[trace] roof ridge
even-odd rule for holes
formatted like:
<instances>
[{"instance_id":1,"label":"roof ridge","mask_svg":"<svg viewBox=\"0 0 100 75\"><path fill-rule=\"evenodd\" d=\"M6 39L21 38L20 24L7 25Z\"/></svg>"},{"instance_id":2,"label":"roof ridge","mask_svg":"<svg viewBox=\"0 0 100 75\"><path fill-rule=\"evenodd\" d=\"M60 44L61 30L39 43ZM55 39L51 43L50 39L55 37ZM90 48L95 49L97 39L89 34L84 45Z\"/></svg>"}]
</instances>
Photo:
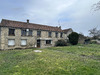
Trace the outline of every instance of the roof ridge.
<instances>
[{"instance_id":1,"label":"roof ridge","mask_svg":"<svg viewBox=\"0 0 100 75\"><path fill-rule=\"evenodd\" d=\"M73 28L69 28L67 29L62 29L65 30L69 30Z\"/></svg>"},{"instance_id":2,"label":"roof ridge","mask_svg":"<svg viewBox=\"0 0 100 75\"><path fill-rule=\"evenodd\" d=\"M61 29L59 27L51 26L40 24L32 23L28 23L29 25L33 24L42 26L53 27ZM5 19L2 19L3 22L3 20L15 22L23 23L27 24L27 22L18 21Z\"/></svg>"},{"instance_id":3,"label":"roof ridge","mask_svg":"<svg viewBox=\"0 0 100 75\"><path fill-rule=\"evenodd\" d=\"M12 20L2 19L0 27L1 26L11 27L24 28L28 28L32 29L30 28L35 29L44 30L53 31L57 31L62 32L63 30L59 27L50 26L38 24L33 23L29 23L25 22L17 21Z\"/></svg>"}]
</instances>

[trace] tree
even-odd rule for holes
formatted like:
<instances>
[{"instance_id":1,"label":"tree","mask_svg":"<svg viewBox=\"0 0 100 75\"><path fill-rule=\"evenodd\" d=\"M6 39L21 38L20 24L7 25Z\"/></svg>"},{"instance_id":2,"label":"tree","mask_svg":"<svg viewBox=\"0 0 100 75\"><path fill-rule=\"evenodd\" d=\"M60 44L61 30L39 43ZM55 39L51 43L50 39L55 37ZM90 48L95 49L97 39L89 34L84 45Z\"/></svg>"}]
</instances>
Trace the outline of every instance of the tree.
<instances>
[{"instance_id":1,"label":"tree","mask_svg":"<svg viewBox=\"0 0 100 75\"><path fill-rule=\"evenodd\" d=\"M68 39L69 37L69 41L72 45L76 45L78 43L79 35L79 34L75 32L71 32L73 33L69 34Z\"/></svg>"},{"instance_id":2,"label":"tree","mask_svg":"<svg viewBox=\"0 0 100 75\"><path fill-rule=\"evenodd\" d=\"M92 7L93 11L97 11L100 10L100 1L94 4L93 5Z\"/></svg>"},{"instance_id":3,"label":"tree","mask_svg":"<svg viewBox=\"0 0 100 75\"><path fill-rule=\"evenodd\" d=\"M89 31L90 37L91 35L93 39L98 39L100 36L100 30L97 30L97 28L92 28L94 29L90 29Z\"/></svg>"}]
</instances>

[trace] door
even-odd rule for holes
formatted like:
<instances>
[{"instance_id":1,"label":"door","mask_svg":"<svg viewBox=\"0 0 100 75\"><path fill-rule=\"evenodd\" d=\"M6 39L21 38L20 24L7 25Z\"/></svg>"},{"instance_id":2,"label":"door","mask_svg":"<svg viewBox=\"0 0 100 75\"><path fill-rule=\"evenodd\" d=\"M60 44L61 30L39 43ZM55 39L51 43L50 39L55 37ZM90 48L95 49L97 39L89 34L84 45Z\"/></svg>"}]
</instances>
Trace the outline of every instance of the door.
<instances>
[{"instance_id":1,"label":"door","mask_svg":"<svg viewBox=\"0 0 100 75\"><path fill-rule=\"evenodd\" d=\"M40 40L37 40L37 47L40 48L40 42L41 44Z\"/></svg>"}]
</instances>

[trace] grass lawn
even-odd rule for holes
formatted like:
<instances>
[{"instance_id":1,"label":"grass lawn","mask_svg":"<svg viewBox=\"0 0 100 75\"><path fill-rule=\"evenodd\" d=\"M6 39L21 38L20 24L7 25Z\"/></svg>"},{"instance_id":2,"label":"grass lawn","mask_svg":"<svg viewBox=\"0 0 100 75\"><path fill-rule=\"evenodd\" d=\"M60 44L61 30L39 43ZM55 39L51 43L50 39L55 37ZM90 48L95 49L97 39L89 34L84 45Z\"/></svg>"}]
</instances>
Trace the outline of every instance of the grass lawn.
<instances>
[{"instance_id":1,"label":"grass lawn","mask_svg":"<svg viewBox=\"0 0 100 75\"><path fill-rule=\"evenodd\" d=\"M35 53L34 50L38 50L37 49L33 49L17 50L12 50L4 51L0 51L0 75L100 75L100 45L96 45L92 44L93 45L80 45L74 46L58 47L54 47L42 49L39 49L40 50L44 52L40 53Z\"/></svg>"}]
</instances>

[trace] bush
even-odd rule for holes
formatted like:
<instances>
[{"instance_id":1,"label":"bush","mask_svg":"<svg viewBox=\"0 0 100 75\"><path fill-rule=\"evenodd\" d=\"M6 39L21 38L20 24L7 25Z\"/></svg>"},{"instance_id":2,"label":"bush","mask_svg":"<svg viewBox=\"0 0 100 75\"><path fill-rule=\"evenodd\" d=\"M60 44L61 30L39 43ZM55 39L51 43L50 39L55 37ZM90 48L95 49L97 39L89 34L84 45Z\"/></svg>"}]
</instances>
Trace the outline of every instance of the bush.
<instances>
[{"instance_id":1,"label":"bush","mask_svg":"<svg viewBox=\"0 0 100 75\"><path fill-rule=\"evenodd\" d=\"M76 45L78 43L79 35L79 34L75 32L71 32L73 33L69 34L68 39L69 37L69 41L72 45Z\"/></svg>"},{"instance_id":2,"label":"bush","mask_svg":"<svg viewBox=\"0 0 100 75\"><path fill-rule=\"evenodd\" d=\"M67 42L63 40L58 40L55 44L55 46L67 46Z\"/></svg>"},{"instance_id":3,"label":"bush","mask_svg":"<svg viewBox=\"0 0 100 75\"><path fill-rule=\"evenodd\" d=\"M90 44L97 44L97 41L95 40L91 41L90 40Z\"/></svg>"}]
</instances>

